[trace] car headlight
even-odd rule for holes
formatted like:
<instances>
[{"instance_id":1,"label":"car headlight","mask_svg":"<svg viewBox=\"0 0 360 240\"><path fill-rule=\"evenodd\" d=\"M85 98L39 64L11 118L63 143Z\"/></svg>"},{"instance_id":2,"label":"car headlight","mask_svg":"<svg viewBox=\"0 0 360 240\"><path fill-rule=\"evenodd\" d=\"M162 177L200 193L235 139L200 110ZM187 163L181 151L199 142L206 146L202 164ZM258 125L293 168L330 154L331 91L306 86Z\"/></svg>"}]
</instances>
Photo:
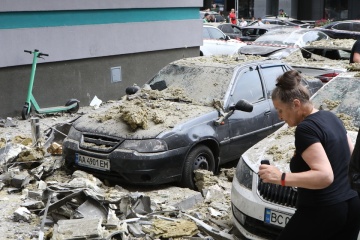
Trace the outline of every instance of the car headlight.
<instances>
[{"instance_id":1,"label":"car headlight","mask_svg":"<svg viewBox=\"0 0 360 240\"><path fill-rule=\"evenodd\" d=\"M157 139L146 139L144 140L126 140L120 145L120 149L121 148L132 150L143 153L150 153L166 151L168 149L167 144L163 140Z\"/></svg>"},{"instance_id":2,"label":"car headlight","mask_svg":"<svg viewBox=\"0 0 360 240\"><path fill-rule=\"evenodd\" d=\"M247 188L251 190L252 188L253 171L251 169L245 162L241 157L237 166L235 175L238 180L240 184Z\"/></svg>"},{"instance_id":3,"label":"car headlight","mask_svg":"<svg viewBox=\"0 0 360 240\"><path fill-rule=\"evenodd\" d=\"M67 138L80 141L82 134L81 132L77 130L72 126L69 131L67 137Z\"/></svg>"}]
</instances>

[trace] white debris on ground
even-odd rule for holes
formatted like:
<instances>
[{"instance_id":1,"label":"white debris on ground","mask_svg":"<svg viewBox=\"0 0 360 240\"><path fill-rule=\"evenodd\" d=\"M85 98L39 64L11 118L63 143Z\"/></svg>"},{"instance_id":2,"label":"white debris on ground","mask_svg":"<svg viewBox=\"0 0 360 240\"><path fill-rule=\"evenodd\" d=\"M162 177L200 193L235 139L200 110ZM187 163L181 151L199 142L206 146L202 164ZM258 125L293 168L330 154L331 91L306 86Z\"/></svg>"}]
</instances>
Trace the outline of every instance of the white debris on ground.
<instances>
[{"instance_id":1,"label":"white debris on ground","mask_svg":"<svg viewBox=\"0 0 360 240\"><path fill-rule=\"evenodd\" d=\"M199 191L195 191L170 185L151 187L119 186L106 184L90 174L80 171L75 171L72 175L68 175L62 170L61 141L67 131L61 132L78 116L76 115L59 114L40 118L41 141L39 145L34 146L30 120L22 120L12 119L12 126L0 127L0 209L2 209L0 220L0 233L3 239L122 239L185 238L194 237L204 239L236 239L230 216L230 190L234 169L223 169L220 175L214 176L210 171L196 171L196 183ZM92 107L84 107L83 111L90 112Z\"/></svg>"}]
</instances>

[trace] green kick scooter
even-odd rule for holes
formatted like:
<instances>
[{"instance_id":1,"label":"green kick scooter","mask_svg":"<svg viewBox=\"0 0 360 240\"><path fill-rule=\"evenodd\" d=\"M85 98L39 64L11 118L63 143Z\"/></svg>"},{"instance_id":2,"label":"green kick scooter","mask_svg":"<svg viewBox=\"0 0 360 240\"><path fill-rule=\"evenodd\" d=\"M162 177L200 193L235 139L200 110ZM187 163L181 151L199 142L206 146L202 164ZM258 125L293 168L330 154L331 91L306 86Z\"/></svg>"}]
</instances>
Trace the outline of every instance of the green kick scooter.
<instances>
[{"instance_id":1,"label":"green kick scooter","mask_svg":"<svg viewBox=\"0 0 360 240\"><path fill-rule=\"evenodd\" d=\"M40 107L35 99L32 92L35 76L37 62L37 58L41 58L43 56L50 56L47 54L39 52L39 50L35 49L34 51L24 50L24 52L28 53L33 54L33 58L32 67L29 86L26 101L23 107L21 115L22 115L22 119L25 120L29 118L32 108L34 108L35 112L39 114L50 114L60 112L76 113L79 109L79 100L75 99L71 99L66 102L65 106L61 106L44 108L40 108Z\"/></svg>"}]
</instances>

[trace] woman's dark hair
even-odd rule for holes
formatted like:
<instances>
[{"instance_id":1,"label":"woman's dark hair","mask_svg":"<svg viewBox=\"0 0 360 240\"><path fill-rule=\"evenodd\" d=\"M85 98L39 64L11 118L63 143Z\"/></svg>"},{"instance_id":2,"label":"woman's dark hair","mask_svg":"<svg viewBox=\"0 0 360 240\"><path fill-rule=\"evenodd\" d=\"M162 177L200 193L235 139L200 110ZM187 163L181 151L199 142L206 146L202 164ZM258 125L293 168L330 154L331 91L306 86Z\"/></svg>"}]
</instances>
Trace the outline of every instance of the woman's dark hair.
<instances>
[{"instance_id":1,"label":"woman's dark hair","mask_svg":"<svg viewBox=\"0 0 360 240\"><path fill-rule=\"evenodd\" d=\"M295 99L297 99L304 103L309 101L310 97L310 94L307 88L301 84L301 81L302 77L297 70L291 70L286 72L282 75L277 78L276 88L273 90L272 94L272 98L273 100L278 99L282 102L286 103L290 103L291 102Z\"/></svg>"}]
</instances>

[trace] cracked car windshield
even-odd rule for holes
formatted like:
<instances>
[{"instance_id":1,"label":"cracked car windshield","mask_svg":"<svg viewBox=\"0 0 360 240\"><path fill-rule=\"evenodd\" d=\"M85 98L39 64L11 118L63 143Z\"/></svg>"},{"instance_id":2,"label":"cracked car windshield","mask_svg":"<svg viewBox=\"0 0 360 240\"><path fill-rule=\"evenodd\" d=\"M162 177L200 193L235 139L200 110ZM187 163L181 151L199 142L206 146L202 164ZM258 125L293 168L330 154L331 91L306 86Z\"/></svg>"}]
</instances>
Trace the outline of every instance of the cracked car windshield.
<instances>
[{"instance_id":1,"label":"cracked car windshield","mask_svg":"<svg viewBox=\"0 0 360 240\"><path fill-rule=\"evenodd\" d=\"M150 81L148 83L152 89L162 91L166 89L179 89L186 93L188 99L176 99L179 101L190 101L197 104L208 106L212 106L213 100L216 99L223 99L229 85L229 81L231 80L233 72L232 68L227 68L211 66L201 66L203 67L188 65L179 65L171 64L164 68ZM203 85L206 81L206 86Z\"/></svg>"}]
</instances>

